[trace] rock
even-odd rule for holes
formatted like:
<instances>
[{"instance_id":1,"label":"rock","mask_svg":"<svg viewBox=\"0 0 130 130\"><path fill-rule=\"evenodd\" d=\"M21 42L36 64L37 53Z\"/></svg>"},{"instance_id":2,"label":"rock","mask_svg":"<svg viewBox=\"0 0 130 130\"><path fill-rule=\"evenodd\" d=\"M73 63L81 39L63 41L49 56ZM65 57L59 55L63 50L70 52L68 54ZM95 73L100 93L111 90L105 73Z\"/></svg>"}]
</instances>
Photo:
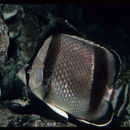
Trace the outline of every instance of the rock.
<instances>
[{"instance_id":1,"label":"rock","mask_svg":"<svg viewBox=\"0 0 130 130\"><path fill-rule=\"evenodd\" d=\"M4 6L3 9L3 16L4 20L7 20L15 16L17 16L15 15L19 13L19 16L22 18L24 18L25 15L24 15L22 7L21 9L20 6L16 5L10 5L8 4ZM21 13L22 13L22 14L21 15Z\"/></svg>"},{"instance_id":2,"label":"rock","mask_svg":"<svg viewBox=\"0 0 130 130\"><path fill-rule=\"evenodd\" d=\"M13 6L7 5L5 5L3 10L4 10L3 16L4 20L6 20L16 15L18 11L17 9L17 5L11 5Z\"/></svg>"},{"instance_id":3,"label":"rock","mask_svg":"<svg viewBox=\"0 0 130 130\"><path fill-rule=\"evenodd\" d=\"M33 114L17 114L8 109L4 104L4 102L0 102L0 127L72 127L76 126L69 123L65 123L57 122L53 120L47 119L39 115Z\"/></svg>"},{"instance_id":4,"label":"rock","mask_svg":"<svg viewBox=\"0 0 130 130\"><path fill-rule=\"evenodd\" d=\"M22 23L17 22L19 23L15 23L12 25L13 24L9 25L8 24L9 32L9 36L11 39L15 38L20 34L21 24Z\"/></svg>"},{"instance_id":5,"label":"rock","mask_svg":"<svg viewBox=\"0 0 130 130\"><path fill-rule=\"evenodd\" d=\"M7 54L9 43L8 28L7 27L1 18L0 19L0 72L1 72L7 59Z\"/></svg>"}]
</instances>

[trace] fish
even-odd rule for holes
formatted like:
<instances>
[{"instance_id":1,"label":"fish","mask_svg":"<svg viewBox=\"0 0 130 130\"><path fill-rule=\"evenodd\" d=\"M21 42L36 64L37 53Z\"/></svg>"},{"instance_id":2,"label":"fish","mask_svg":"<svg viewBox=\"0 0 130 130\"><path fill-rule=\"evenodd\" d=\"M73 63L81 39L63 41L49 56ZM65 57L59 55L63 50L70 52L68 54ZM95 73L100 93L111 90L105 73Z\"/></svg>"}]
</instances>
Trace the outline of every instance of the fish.
<instances>
[{"instance_id":1,"label":"fish","mask_svg":"<svg viewBox=\"0 0 130 130\"><path fill-rule=\"evenodd\" d=\"M27 85L32 93L51 108L55 112L67 119L69 119L69 114L76 118L79 122L82 122L86 124L90 124L96 126L106 126L112 121L113 117L112 99L114 88L114 83L120 71L120 57L115 51L107 49L100 45L88 40L75 35L71 35L62 33L60 34L53 34L48 37L44 42L37 54L31 65L31 70L28 71L28 79L27 74L23 68L18 74L19 78Z\"/></svg>"}]
</instances>

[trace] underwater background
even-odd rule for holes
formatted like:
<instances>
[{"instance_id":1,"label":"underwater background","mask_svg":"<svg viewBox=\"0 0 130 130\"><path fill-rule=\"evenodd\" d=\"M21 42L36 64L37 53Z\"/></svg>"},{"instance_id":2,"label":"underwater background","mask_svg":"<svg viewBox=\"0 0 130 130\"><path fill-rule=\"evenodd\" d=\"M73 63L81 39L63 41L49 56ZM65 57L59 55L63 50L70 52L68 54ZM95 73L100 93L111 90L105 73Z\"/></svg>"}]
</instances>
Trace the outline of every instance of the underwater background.
<instances>
[{"instance_id":1,"label":"underwater background","mask_svg":"<svg viewBox=\"0 0 130 130\"><path fill-rule=\"evenodd\" d=\"M33 55L38 43L40 42L50 22L57 17L63 18L69 21L72 25L76 27L78 31L85 35L87 39L99 44L107 48L112 49L118 53L121 59L121 72L119 78L119 85L125 85L130 83L130 5L118 5L84 4L41 4L37 5L29 4L0 4L0 18L4 23L1 22L0 29L0 41L0 78L1 100L11 100L19 98L22 96L21 92L23 85L19 80L16 75L17 71L26 64ZM60 122L56 122L53 120L47 119L38 115L21 115L13 113L11 111L0 104L0 126L4 127L11 126L46 126L44 127L53 126L61 127L73 126L70 124L65 124ZM123 111L121 118L117 126L125 127L130 127L130 104L127 100L127 104ZM2 53L1 50L2 47L8 51L6 53ZM130 93L128 92L129 96L127 97L130 98ZM9 35L7 35L7 29Z\"/></svg>"}]
</instances>

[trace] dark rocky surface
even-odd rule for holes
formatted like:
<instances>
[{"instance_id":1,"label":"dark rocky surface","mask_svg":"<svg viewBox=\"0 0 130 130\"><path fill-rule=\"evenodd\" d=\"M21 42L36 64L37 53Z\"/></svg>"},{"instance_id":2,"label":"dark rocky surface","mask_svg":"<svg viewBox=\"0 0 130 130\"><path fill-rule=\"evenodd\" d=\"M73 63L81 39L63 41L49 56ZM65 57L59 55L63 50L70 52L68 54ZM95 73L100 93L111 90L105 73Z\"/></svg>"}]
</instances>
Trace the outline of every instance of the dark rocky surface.
<instances>
[{"instance_id":1,"label":"dark rocky surface","mask_svg":"<svg viewBox=\"0 0 130 130\"><path fill-rule=\"evenodd\" d=\"M57 122L53 120L45 118L39 115L35 114L18 114L14 112L9 109L1 102L0 103L1 103L0 106L0 127L74 127L76 126L70 123L67 123Z\"/></svg>"},{"instance_id":2,"label":"dark rocky surface","mask_svg":"<svg viewBox=\"0 0 130 130\"><path fill-rule=\"evenodd\" d=\"M0 74L4 68L5 63L7 59L7 54L9 43L8 29L3 20L0 18Z\"/></svg>"},{"instance_id":3,"label":"dark rocky surface","mask_svg":"<svg viewBox=\"0 0 130 130\"><path fill-rule=\"evenodd\" d=\"M2 23L0 26L0 49L4 48L2 55L0 50L0 61L2 61L2 65L0 62L0 75L1 83L0 81L1 96L1 100L10 100L15 99L23 97L22 96L21 92L23 85L16 75L17 71L21 68L26 65L26 64L33 55L35 51L35 49L42 40L43 35L47 28L49 23L56 17L61 17L66 19L88 38L88 40L91 40L105 47L114 49L120 56L122 61L121 67L122 67L121 73L130 70L130 29L129 22L130 24L129 15L129 6L117 6L111 5L113 6L86 5L68 4L70 5L56 4L31 5L21 4L16 5L14 4L2 4L0 7L0 15L2 19L0 19L0 23ZM1 105L0 110L0 126L4 127L11 126L42 126L46 127L51 126L72 126L67 124L66 124L47 119L38 115L32 114L29 115L27 114L22 115L14 113L4 106ZM130 105L125 109L125 113L120 122L117 126L125 126L130 127ZM127 83L130 83L130 75L127 75L123 81L127 81ZM9 36L8 38L7 32L9 32ZM7 54L9 59L7 61ZM6 25L2 22L5 21ZM8 48L8 55L7 53L7 47ZM9 43L9 38L10 40L10 46ZM8 30L6 27L7 24Z\"/></svg>"}]
</instances>

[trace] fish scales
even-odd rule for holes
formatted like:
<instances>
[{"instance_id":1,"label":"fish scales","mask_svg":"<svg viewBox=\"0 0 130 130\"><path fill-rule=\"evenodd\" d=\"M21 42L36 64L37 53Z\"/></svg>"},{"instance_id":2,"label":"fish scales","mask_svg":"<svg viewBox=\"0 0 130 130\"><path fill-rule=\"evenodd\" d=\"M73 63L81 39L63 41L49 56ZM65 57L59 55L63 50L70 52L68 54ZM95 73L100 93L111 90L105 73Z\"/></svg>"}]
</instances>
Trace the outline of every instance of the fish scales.
<instances>
[{"instance_id":1,"label":"fish scales","mask_svg":"<svg viewBox=\"0 0 130 130\"><path fill-rule=\"evenodd\" d=\"M93 65L94 59L93 46L90 45L86 46L86 44L82 41L77 40L73 38L63 35L59 36L53 36L52 40L50 45L52 48L48 53L53 50L53 47L57 48L58 50L57 58L56 59L54 65L52 65L53 67L51 75L51 80L49 85L50 89L48 96L46 97L46 101L50 103L50 104L54 104L56 107L60 108L69 113L71 113L76 116L82 116L86 115L86 114L89 109L89 103L91 92L91 87L93 79ZM52 54L51 56L47 58L45 62L49 62L53 57Z\"/></svg>"},{"instance_id":2,"label":"fish scales","mask_svg":"<svg viewBox=\"0 0 130 130\"><path fill-rule=\"evenodd\" d=\"M27 77L22 75L26 72L22 68L18 75L25 84L28 82L29 84L28 86L33 94L46 104L53 110L62 116L68 119L69 118L68 113L73 116L78 120L85 123L94 125L99 126L104 126L108 124L112 121L113 115L113 111L111 97L114 91L113 84L120 70L120 58L117 53L112 50L108 50L105 48L88 40L81 38L81 37L64 34L53 34L46 39L32 62L31 67L32 68L28 75L29 79L27 82L25 77Z\"/></svg>"}]
</instances>

